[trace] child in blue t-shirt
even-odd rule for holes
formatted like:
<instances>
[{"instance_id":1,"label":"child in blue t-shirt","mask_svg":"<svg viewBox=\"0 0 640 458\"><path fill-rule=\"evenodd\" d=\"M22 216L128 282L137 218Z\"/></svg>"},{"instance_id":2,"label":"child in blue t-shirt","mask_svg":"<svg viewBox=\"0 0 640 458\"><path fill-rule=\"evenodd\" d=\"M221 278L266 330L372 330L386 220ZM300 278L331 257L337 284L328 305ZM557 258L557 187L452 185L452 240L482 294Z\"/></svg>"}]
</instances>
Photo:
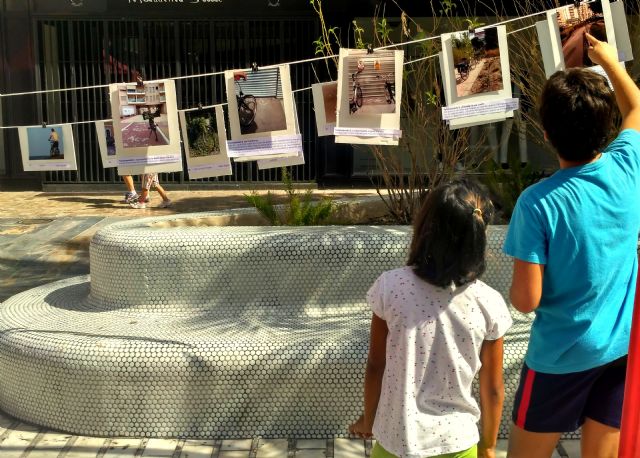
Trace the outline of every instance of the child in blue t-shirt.
<instances>
[{"instance_id":1,"label":"child in blue t-shirt","mask_svg":"<svg viewBox=\"0 0 640 458\"><path fill-rule=\"evenodd\" d=\"M546 137L557 151L560 170L547 179L527 189L517 201L503 251L515 258L511 294L512 306L524 313L536 312L513 412L514 425L510 436L509 457L550 457L561 433L582 428L582 456L617 457L617 453L631 321L637 272L637 247L640 219L640 92L618 60L615 48L588 35L590 59L603 67L610 79L614 92L609 89L605 78L590 70L572 69L555 73L545 85L541 99L540 114ZM614 97L622 115L622 132L605 148L616 115Z\"/></svg>"}]
</instances>

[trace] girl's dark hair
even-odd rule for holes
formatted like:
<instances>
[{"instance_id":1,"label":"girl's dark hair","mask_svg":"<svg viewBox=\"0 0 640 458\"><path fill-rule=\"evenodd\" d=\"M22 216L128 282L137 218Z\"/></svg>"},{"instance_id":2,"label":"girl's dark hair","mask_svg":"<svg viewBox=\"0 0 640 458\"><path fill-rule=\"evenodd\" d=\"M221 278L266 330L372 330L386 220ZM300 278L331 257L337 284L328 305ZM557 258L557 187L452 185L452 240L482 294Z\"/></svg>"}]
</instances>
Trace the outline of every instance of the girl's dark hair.
<instances>
[{"instance_id":1,"label":"girl's dark hair","mask_svg":"<svg viewBox=\"0 0 640 458\"><path fill-rule=\"evenodd\" d=\"M414 221L414 231L407 265L413 266L416 275L432 284L442 287L448 287L453 282L457 287L473 281L485 272L486 228L493 218L494 208L486 190L482 185L468 179L459 179L432 189Z\"/></svg>"}]
</instances>

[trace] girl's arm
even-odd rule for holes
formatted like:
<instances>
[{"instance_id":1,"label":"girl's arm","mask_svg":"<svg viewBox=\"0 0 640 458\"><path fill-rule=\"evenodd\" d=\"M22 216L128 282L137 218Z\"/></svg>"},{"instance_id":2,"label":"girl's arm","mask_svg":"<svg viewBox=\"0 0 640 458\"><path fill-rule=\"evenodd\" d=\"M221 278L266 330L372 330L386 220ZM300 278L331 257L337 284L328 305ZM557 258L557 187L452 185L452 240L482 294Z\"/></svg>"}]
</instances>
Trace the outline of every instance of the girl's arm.
<instances>
[{"instance_id":1,"label":"girl's arm","mask_svg":"<svg viewBox=\"0 0 640 458\"><path fill-rule=\"evenodd\" d=\"M364 412L358 420L349 427L349 432L354 435L365 438L370 438L372 435L372 429L380 396L384 371L386 363L386 342L388 331L386 321L373 314L371 323L369 353L367 362L364 386Z\"/></svg>"},{"instance_id":2,"label":"girl's arm","mask_svg":"<svg viewBox=\"0 0 640 458\"><path fill-rule=\"evenodd\" d=\"M502 413L504 398L503 369L503 337L496 340L485 340L481 348L480 357L482 365L479 373L481 418L481 438L478 447L478 458L491 458L495 456L495 450Z\"/></svg>"}]
</instances>

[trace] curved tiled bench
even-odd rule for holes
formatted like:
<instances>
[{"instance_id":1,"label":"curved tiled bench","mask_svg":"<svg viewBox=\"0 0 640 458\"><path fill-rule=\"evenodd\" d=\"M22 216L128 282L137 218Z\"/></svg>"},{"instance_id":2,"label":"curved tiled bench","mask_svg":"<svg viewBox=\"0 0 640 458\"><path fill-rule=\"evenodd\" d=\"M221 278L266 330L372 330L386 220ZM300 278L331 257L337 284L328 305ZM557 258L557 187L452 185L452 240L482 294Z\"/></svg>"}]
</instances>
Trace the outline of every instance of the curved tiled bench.
<instances>
[{"instance_id":1,"label":"curved tiled bench","mask_svg":"<svg viewBox=\"0 0 640 458\"><path fill-rule=\"evenodd\" d=\"M367 353L370 312L365 302L365 293L380 272L403 265L411 235L408 227L323 227L317 228L207 227L205 222L216 214L199 214L145 219L113 224L99 231L91 241L90 276L71 278L22 293L5 302L0 311L0 408L22 420L82 435L169 437L175 436L228 438L251 437L331 437L345 434L345 427L361 412L362 382ZM525 352L528 321L519 318L506 341L507 409L511 404L521 360ZM490 249L486 281L505 293L510 282L510 262L500 252L505 230L502 226L489 229ZM505 418L500 435L506 436L509 419Z\"/></svg>"}]
</instances>

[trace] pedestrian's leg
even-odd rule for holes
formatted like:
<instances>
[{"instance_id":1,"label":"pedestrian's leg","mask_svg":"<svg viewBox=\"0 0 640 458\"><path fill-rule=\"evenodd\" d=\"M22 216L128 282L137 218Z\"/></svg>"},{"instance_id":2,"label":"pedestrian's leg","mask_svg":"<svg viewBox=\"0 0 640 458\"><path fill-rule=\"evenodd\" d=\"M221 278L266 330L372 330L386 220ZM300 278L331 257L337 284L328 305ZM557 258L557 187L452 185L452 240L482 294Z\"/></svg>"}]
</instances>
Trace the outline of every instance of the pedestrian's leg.
<instances>
[{"instance_id":1,"label":"pedestrian's leg","mask_svg":"<svg viewBox=\"0 0 640 458\"><path fill-rule=\"evenodd\" d=\"M166 192L163 187L159 184L158 183L155 187L156 190L164 201L170 200Z\"/></svg>"},{"instance_id":2,"label":"pedestrian's leg","mask_svg":"<svg viewBox=\"0 0 640 458\"><path fill-rule=\"evenodd\" d=\"M145 203L147 198L149 195L149 190L143 188L138 198L138 202L141 203Z\"/></svg>"},{"instance_id":3,"label":"pedestrian's leg","mask_svg":"<svg viewBox=\"0 0 640 458\"><path fill-rule=\"evenodd\" d=\"M123 203L129 203L138 199L138 195L135 189L133 178L131 175L123 175L122 178L127 190L123 199Z\"/></svg>"},{"instance_id":4,"label":"pedestrian's leg","mask_svg":"<svg viewBox=\"0 0 640 458\"><path fill-rule=\"evenodd\" d=\"M130 192L135 193L136 191L135 190L133 178L131 175L123 175L122 178L128 192Z\"/></svg>"},{"instance_id":5,"label":"pedestrian's leg","mask_svg":"<svg viewBox=\"0 0 640 458\"><path fill-rule=\"evenodd\" d=\"M131 202L130 201L130 206L134 208L146 208L146 201L148 197L149 193L150 186L153 179L153 174L143 174L141 178L141 192L137 199Z\"/></svg>"},{"instance_id":6,"label":"pedestrian's leg","mask_svg":"<svg viewBox=\"0 0 640 458\"><path fill-rule=\"evenodd\" d=\"M169 198L166 192L162 186L158 183L155 183L155 188L163 200L162 204L159 206L162 208L167 208L172 206L172 202Z\"/></svg>"}]
</instances>

